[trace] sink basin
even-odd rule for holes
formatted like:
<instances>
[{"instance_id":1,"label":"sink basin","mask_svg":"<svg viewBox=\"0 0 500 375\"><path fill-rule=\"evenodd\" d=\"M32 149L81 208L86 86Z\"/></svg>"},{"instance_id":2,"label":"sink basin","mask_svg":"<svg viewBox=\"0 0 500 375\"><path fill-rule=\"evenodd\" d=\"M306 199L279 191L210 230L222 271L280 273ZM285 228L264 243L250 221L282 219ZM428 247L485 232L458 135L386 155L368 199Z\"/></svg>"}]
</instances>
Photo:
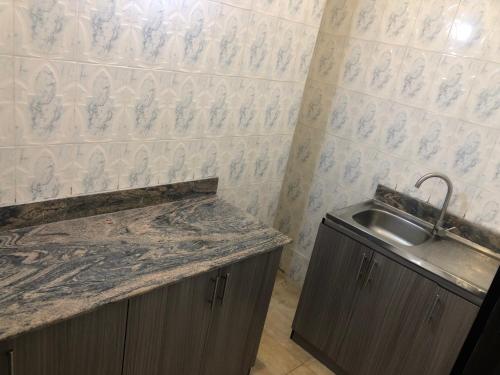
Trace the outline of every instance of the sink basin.
<instances>
[{"instance_id":1,"label":"sink basin","mask_svg":"<svg viewBox=\"0 0 500 375\"><path fill-rule=\"evenodd\" d=\"M406 246L413 246L420 245L431 238L431 234L424 228L404 218L387 211L380 209L369 209L357 213L352 216L353 220L364 227L375 233L380 237L394 243Z\"/></svg>"}]
</instances>

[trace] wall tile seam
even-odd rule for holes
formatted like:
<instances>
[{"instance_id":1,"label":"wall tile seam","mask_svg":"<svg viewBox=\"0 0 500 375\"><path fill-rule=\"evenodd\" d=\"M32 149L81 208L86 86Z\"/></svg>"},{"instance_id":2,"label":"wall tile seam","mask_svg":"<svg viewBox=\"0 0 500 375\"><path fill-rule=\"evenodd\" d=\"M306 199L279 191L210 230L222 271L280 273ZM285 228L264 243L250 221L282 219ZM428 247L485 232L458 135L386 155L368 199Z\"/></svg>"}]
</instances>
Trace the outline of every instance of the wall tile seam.
<instances>
[{"instance_id":1,"label":"wall tile seam","mask_svg":"<svg viewBox=\"0 0 500 375\"><path fill-rule=\"evenodd\" d=\"M101 141L54 143L27 144L9 145L0 146L0 150L5 149L37 149L47 147L69 146L102 145L109 145L148 144L162 143L175 142L195 142L199 141L214 142L225 140L233 140L242 139L261 140L274 139L275 136L281 136L285 137L292 136L294 133L280 134L269 134L249 135L218 137L183 138L169 139L125 140L121 140Z\"/></svg>"},{"instance_id":2,"label":"wall tile seam","mask_svg":"<svg viewBox=\"0 0 500 375\"><path fill-rule=\"evenodd\" d=\"M295 21L289 18L287 18L281 15L277 15L271 12L267 13L261 10L257 9L253 7L248 8L234 4L230 2L208 0L209 2L218 3L230 7L238 9L257 13L268 17L272 17L289 22L311 27L316 29L320 28L321 21L316 24L311 24L304 22ZM325 0L325 7L327 2L329 0ZM322 12L324 15L324 7Z\"/></svg>"},{"instance_id":3,"label":"wall tile seam","mask_svg":"<svg viewBox=\"0 0 500 375\"><path fill-rule=\"evenodd\" d=\"M366 39L354 36L351 36L347 34L343 35L334 34L319 30L318 34L318 38L322 34L329 36L331 36L336 39L343 39L347 41L352 40L359 41L371 44L378 44L390 47L396 47L410 49L420 52L431 53L446 56L482 62L486 62L496 64L500 64L500 58L498 61L486 58L482 56L474 56L463 54L449 52L445 50L439 49L428 49L420 48L411 44L397 44L371 39Z\"/></svg>"},{"instance_id":4,"label":"wall tile seam","mask_svg":"<svg viewBox=\"0 0 500 375\"><path fill-rule=\"evenodd\" d=\"M218 77L225 78L241 79L254 80L266 82L284 83L300 85L305 85L306 79L300 81L280 80L259 76L255 76L240 74L224 74L212 72L206 72L183 70L157 68L157 69L138 66L115 65L107 63L99 63L87 61L82 61L62 59L54 59L41 56L20 55L0 54L0 58L11 58L15 61L24 60L36 60L54 64L61 63L70 64L78 66L87 66L100 67L104 69L115 69L139 71L147 73L158 73L181 74L196 76L200 76L206 78ZM80 82L76 79L76 83Z\"/></svg>"},{"instance_id":5,"label":"wall tile seam","mask_svg":"<svg viewBox=\"0 0 500 375\"><path fill-rule=\"evenodd\" d=\"M333 84L325 83L311 79L311 81L320 86L328 85L329 86L334 87L334 90L341 89L353 93L373 98L379 100L389 102L390 105L399 105L410 108L416 110L423 111L429 114L445 118L449 120L456 120L465 123L469 123L489 130L498 131L500 136L500 123L498 127L465 119L440 112L435 111L430 108L426 106L417 106L407 103L403 101L398 101L392 98L384 97L375 95L372 93L356 90L345 86L339 83ZM467 98L468 99L463 102L467 103L470 97L472 89L468 91ZM305 97L308 86L306 83L304 95Z\"/></svg>"}]
</instances>

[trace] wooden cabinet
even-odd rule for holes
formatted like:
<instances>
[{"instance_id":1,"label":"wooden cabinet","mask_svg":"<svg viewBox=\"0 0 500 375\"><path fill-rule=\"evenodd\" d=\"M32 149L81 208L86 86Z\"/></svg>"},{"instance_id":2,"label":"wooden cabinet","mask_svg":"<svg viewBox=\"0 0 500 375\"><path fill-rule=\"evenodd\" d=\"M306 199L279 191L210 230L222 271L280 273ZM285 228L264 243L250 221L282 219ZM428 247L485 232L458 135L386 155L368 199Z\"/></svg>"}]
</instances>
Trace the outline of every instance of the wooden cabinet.
<instances>
[{"instance_id":1,"label":"wooden cabinet","mask_svg":"<svg viewBox=\"0 0 500 375\"><path fill-rule=\"evenodd\" d=\"M271 253L257 256L210 273L198 276L130 300L124 367L124 375L205 374L247 374L254 362L273 287L281 252L277 251Z\"/></svg>"},{"instance_id":2,"label":"wooden cabinet","mask_svg":"<svg viewBox=\"0 0 500 375\"><path fill-rule=\"evenodd\" d=\"M125 354L124 375L157 374L247 374L254 362L270 299L279 262L281 251L275 251L268 254L257 256L210 273L193 278L134 299L130 301L128 330Z\"/></svg>"},{"instance_id":3,"label":"wooden cabinet","mask_svg":"<svg viewBox=\"0 0 500 375\"><path fill-rule=\"evenodd\" d=\"M368 249L346 235L321 224L294 322L292 338L296 333L300 338L298 342L313 350L330 367L355 375L440 375L449 373L478 311L478 307L457 296L411 270L373 250ZM361 263L356 268L354 259ZM362 261L367 253L368 261Z\"/></svg>"},{"instance_id":4,"label":"wooden cabinet","mask_svg":"<svg viewBox=\"0 0 500 375\"><path fill-rule=\"evenodd\" d=\"M211 300L215 294L216 281L218 276L218 271L204 274L132 299L130 300L129 309L127 335L124 360L124 375L148 375L179 374L192 375L199 373L207 333L211 316L211 306L216 302Z\"/></svg>"},{"instance_id":5,"label":"wooden cabinet","mask_svg":"<svg viewBox=\"0 0 500 375\"><path fill-rule=\"evenodd\" d=\"M122 302L108 305L90 313L26 334L9 341L0 342L0 375L144 375L213 375L218 374L247 375L254 364L281 254L281 248L270 252L252 257L229 266L199 275Z\"/></svg>"},{"instance_id":6,"label":"wooden cabinet","mask_svg":"<svg viewBox=\"0 0 500 375\"><path fill-rule=\"evenodd\" d=\"M111 304L95 311L55 325L23 335L13 341L8 349L13 351L8 365L13 366L13 371L6 370L5 374L26 375L121 375L127 311L127 301L120 303Z\"/></svg>"},{"instance_id":7,"label":"wooden cabinet","mask_svg":"<svg viewBox=\"0 0 500 375\"><path fill-rule=\"evenodd\" d=\"M436 288L433 294L433 301L422 320L410 350L411 356L409 355L401 373L406 374L422 374L437 375L450 373L458 354L479 310L476 306L441 288Z\"/></svg>"},{"instance_id":8,"label":"wooden cabinet","mask_svg":"<svg viewBox=\"0 0 500 375\"><path fill-rule=\"evenodd\" d=\"M254 362L274 283L275 276L279 263L280 253L273 253L265 258L255 257L244 262L238 263L221 270L219 288L216 299L214 314L207 341L203 374L207 375L220 374L247 374Z\"/></svg>"},{"instance_id":9,"label":"wooden cabinet","mask_svg":"<svg viewBox=\"0 0 500 375\"><path fill-rule=\"evenodd\" d=\"M319 229L315 245L306 277L303 290L293 325L295 331L311 344L322 351L330 353L330 357L337 358L349 322L352 309L372 256L372 251L350 238L321 225Z\"/></svg>"}]
</instances>

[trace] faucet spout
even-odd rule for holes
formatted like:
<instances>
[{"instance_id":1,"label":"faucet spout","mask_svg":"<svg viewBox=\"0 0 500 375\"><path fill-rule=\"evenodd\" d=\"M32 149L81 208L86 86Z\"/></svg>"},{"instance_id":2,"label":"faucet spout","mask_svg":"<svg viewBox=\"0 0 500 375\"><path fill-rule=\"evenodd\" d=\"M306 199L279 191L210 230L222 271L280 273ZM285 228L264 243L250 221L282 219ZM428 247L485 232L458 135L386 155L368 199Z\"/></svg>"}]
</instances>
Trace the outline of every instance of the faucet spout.
<instances>
[{"instance_id":1,"label":"faucet spout","mask_svg":"<svg viewBox=\"0 0 500 375\"><path fill-rule=\"evenodd\" d=\"M431 178L438 178L444 181L447 185L447 191L445 199L438 219L433 229L433 234L440 234L445 230L443 226L444 219L453 193L453 185L449 177L441 173L433 172L435 173L430 173L423 176L416 182L415 187L419 189L423 182Z\"/></svg>"}]
</instances>

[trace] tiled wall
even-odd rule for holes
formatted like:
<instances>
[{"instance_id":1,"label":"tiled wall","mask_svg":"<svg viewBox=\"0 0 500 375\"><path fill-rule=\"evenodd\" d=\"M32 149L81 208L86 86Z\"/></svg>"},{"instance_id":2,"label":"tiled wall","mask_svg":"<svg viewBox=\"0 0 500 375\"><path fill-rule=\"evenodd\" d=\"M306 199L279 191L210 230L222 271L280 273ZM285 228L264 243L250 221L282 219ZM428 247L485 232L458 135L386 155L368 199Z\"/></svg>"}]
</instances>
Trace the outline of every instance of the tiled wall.
<instances>
[{"instance_id":1,"label":"tiled wall","mask_svg":"<svg viewBox=\"0 0 500 375\"><path fill-rule=\"evenodd\" d=\"M440 183L427 181L419 191L413 187L416 180L426 172L439 171L449 174L455 185L455 193L451 207L452 212L500 232L500 22L500 0L328 0L314 55L281 199L276 225L296 240L286 251L283 265L294 280L302 282L319 223L326 211L371 198L378 183L382 183L440 206L446 188Z\"/></svg>"},{"instance_id":2,"label":"tiled wall","mask_svg":"<svg viewBox=\"0 0 500 375\"><path fill-rule=\"evenodd\" d=\"M0 111L1 115L0 148L0 206L117 189L124 189L220 175L220 187L223 195L266 220L271 220L275 211L309 66L323 10L323 0L230 0L226 1L188 0L0 0Z\"/></svg>"}]
</instances>

